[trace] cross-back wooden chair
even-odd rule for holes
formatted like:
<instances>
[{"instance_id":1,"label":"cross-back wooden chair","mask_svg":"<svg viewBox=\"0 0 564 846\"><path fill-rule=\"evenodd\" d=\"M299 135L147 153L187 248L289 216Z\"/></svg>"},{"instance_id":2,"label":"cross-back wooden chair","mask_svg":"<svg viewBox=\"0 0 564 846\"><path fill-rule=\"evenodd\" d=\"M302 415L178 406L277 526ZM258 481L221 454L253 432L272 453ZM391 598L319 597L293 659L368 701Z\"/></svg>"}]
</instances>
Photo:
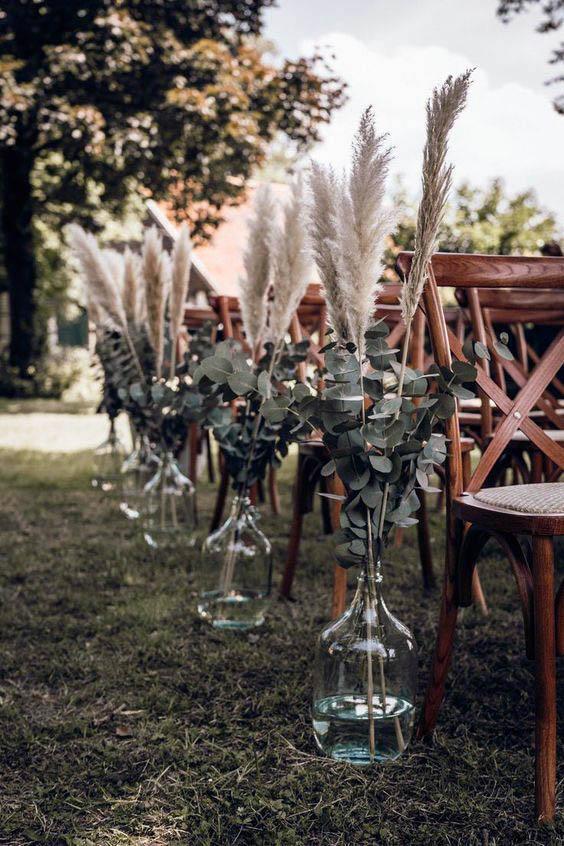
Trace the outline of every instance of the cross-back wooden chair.
<instances>
[{"instance_id":1,"label":"cross-back wooden chair","mask_svg":"<svg viewBox=\"0 0 564 846\"><path fill-rule=\"evenodd\" d=\"M199 456L205 452L208 476L210 483L215 482L215 472L209 432L203 429L196 423L192 423L189 428L186 447L182 454L186 456L188 474L195 484L197 480L197 465ZM184 312L183 328L185 331L179 336L178 343L177 360L181 361L187 346L187 333L201 328L205 324L209 322L217 326L217 314L212 308L186 305Z\"/></svg>"},{"instance_id":2,"label":"cross-back wooden chair","mask_svg":"<svg viewBox=\"0 0 564 846\"><path fill-rule=\"evenodd\" d=\"M525 385L538 357L527 339L527 332L536 331L550 327L554 332L564 324L564 290L536 290L532 293L522 289L457 289L456 297L468 315L468 320L474 339L488 346L492 361L483 360L484 369L506 393L510 384L512 395ZM521 431L516 431L498 463L497 476L504 475L507 467L513 467L514 478L521 477L523 481L538 482L550 477L553 470L549 461ZM538 424L549 431L552 438L564 443L564 386L556 375L538 401L538 407L531 409L530 416ZM479 433L477 437L483 448L487 446L499 420L499 412L485 393L480 393ZM516 353L514 360L507 360L495 350L496 335L503 329L507 330Z\"/></svg>"},{"instance_id":3,"label":"cross-back wooden chair","mask_svg":"<svg viewBox=\"0 0 564 846\"><path fill-rule=\"evenodd\" d=\"M515 576L523 614L527 652L535 664L535 786L536 812L539 820L552 820L555 809L556 765L556 656L564 654L564 583L554 592L554 537L564 535L564 484L555 482L489 488L484 486L514 434L520 430L561 473L564 469L564 448L531 418L531 410L536 407L564 361L564 327L560 331L512 399L479 364L477 383L482 393L499 408L499 421L479 462L466 486L463 482L458 412L446 425L449 448L447 463L447 515L445 573L435 652L418 734L421 738L432 735L443 698L459 608L469 604L471 578L478 557L488 538L496 538L509 559ZM564 289L564 259L438 254L431 261L422 307L426 315L437 365L449 366L452 359L465 359L459 339L447 327L439 296L440 286L455 286L467 291L517 289L532 297L538 289L560 292ZM401 253L398 262L406 277L409 273L411 254ZM530 557L516 536L523 535L532 543Z\"/></svg>"},{"instance_id":4,"label":"cross-back wooden chair","mask_svg":"<svg viewBox=\"0 0 564 846\"><path fill-rule=\"evenodd\" d=\"M312 511L317 486L321 493L333 492L343 493L338 479L327 480L321 476L321 469L330 457L321 439L312 439L298 446L298 463L294 485L292 522L285 566L279 593L286 598L290 598L298 561L304 516ZM379 295L374 317L385 320L390 328L388 343L393 348L401 344L405 333L405 326L402 320L399 303L400 285L389 283ZM431 588L435 582L433 570L431 547L425 498L422 495L417 530L424 588ZM425 369L429 357L425 350L425 322L423 314L419 312L414 323L410 349L410 362L414 367ZM346 602L347 578L346 570L335 564L332 606L332 617L339 616L344 610ZM324 529L328 533L338 526L340 508L338 503L330 503L322 497L322 512L324 516ZM323 310L323 321L320 328L325 329L325 304L320 291L315 306L319 311ZM485 610L485 603L476 577L475 593ZM319 333L319 343L322 347L323 332ZM465 442L465 449L470 450L472 444Z\"/></svg>"}]
</instances>

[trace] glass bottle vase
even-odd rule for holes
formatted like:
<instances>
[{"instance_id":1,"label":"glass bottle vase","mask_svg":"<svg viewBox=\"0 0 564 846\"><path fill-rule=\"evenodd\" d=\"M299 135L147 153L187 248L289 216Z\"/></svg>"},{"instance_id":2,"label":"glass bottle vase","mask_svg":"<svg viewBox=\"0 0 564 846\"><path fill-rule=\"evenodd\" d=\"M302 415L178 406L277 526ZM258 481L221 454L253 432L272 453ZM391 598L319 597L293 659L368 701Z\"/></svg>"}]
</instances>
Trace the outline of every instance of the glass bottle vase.
<instances>
[{"instance_id":1,"label":"glass bottle vase","mask_svg":"<svg viewBox=\"0 0 564 846\"><path fill-rule=\"evenodd\" d=\"M146 437L142 437L138 445L124 461L121 468L122 482L122 496L120 504L120 510L125 517L131 520L140 519L145 501L144 491L147 484L154 476L161 464L161 459L152 447Z\"/></svg>"},{"instance_id":2,"label":"glass bottle vase","mask_svg":"<svg viewBox=\"0 0 564 846\"><path fill-rule=\"evenodd\" d=\"M378 560L369 570L363 568L351 606L321 632L316 655L313 712L313 726L316 743L325 754L337 760L363 766L395 759L406 749L412 736L417 678L417 654L415 641L410 631L389 612L382 595L381 565Z\"/></svg>"},{"instance_id":3,"label":"glass bottle vase","mask_svg":"<svg viewBox=\"0 0 564 846\"><path fill-rule=\"evenodd\" d=\"M199 616L217 628L243 630L262 625L270 599L272 576L272 551L270 542L257 525L258 512L245 492L235 496L229 516L220 528L208 536L203 545L200 578L200 590L197 608Z\"/></svg>"},{"instance_id":4,"label":"glass bottle vase","mask_svg":"<svg viewBox=\"0 0 564 846\"><path fill-rule=\"evenodd\" d=\"M119 438L115 429L115 422L112 418L110 422L110 430L107 439L93 451L93 474L91 482L92 487L107 493L113 493L121 491L121 467L127 452L126 447Z\"/></svg>"},{"instance_id":5,"label":"glass bottle vase","mask_svg":"<svg viewBox=\"0 0 564 846\"><path fill-rule=\"evenodd\" d=\"M144 491L144 503L142 511L143 534L148 545L155 549L165 549L192 547L195 543L195 532L197 524L196 492L192 481L182 473L172 452L166 452L155 475L146 485Z\"/></svg>"}]
</instances>

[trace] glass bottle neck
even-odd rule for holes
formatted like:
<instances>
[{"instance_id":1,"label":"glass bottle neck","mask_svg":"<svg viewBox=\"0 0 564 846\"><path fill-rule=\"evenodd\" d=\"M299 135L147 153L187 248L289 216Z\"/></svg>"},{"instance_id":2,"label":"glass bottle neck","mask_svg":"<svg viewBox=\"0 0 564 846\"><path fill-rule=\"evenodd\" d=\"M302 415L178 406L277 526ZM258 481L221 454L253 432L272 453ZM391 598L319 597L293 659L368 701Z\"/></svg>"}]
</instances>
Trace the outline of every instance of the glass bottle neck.
<instances>
[{"instance_id":1,"label":"glass bottle neck","mask_svg":"<svg viewBox=\"0 0 564 846\"><path fill-rule=\"evenodd\" d=\"M232 503L231 514L231 518L239 518L250 514L251 509L253 508L248 492L236 493Z\"/></svg>"},{"instance_id":2,"label":"glass bottle neck","mask_svg":"<svg viewBox=\"0 0 564 846\"><path fill-rule=\"evenodd\" d=\"M383 581L382 570L382 563L379 557L374 556L373 560L365 560L357 581L357 587L353 603L354 604L360 601L364 602L368 601L381 603L383 601L382 594Z\"/></svg>"}]
</instances>

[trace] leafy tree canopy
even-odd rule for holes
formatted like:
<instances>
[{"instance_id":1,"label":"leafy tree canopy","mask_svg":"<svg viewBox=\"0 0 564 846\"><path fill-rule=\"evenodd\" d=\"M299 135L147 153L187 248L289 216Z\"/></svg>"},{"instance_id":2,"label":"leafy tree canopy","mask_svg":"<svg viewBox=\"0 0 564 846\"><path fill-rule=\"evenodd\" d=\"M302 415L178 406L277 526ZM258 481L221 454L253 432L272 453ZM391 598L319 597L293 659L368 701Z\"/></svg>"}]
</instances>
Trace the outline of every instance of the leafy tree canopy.
<instances>
[{"instance_id":1,"label":"leafy tree canopy","mask_svg":"<svg viewBox=\"0 0 564 846\"><path fill-rule=\"evenodd\" d=\"M564 22L564 0L498 0L497 14L505 22L509 22L515 15L526 11L529 7L541 5L542 18L536 29L540 33L553 32L561 28ZM564 63L564 41L552 52L549 62L553 65L560 65ZM559 94L554 101L555 109L564 115L564 94ZM560 73L548 81L548 84L564 83L564 74Z\"/></svg>"},{"instance_id":2,"label":"leafy tree canopy","mask_svg":"<svg viewBox=\"0 0 564 846\"><path fill-rule=\"evenodd\" d=\"M58 229L70 219L88 222L100 206L112 214L121 211L132 193L140 190L157 198L170 197L179 209L189 209L195 234L202 238L218 220L221 206L239 197L253 168L263 161L269 142L280 132L302 149L317 139L319 128L344 101L344 88L319 55L271 62L260 38L263 10L275 4L270 0L5 0L0 11L0 159L3 172L3 234L12 312L11 362L24 370L38 352L35 293L37 273L33 244L35 216Z\"/></svg>"},{"instance_id":3,"label":"leafy tree canopy","mask_svg":"<svg viewBox=\"0 0 564 846\"><path fill-rule=\"evenodd\" d=\"M0 17L0 144L29 146L43 172L35 191L37 203L58 202L58 213L75 216L77 211L86 213L100 204L121 207L129 190L140 186L158 196L172 196L180 209L200 201L197 228L213 220L226 199L237 196L252 168L263 159L267 143L280 130L302 147L317 139L319 124L329 120L332 110L343 102L343 85L327 72L322 72L320 56L283 61L279 67L266 62L262 45L255 37L262 27L262 13L274 0L103 0L94 3L77 0L8 0Z\"/></svg>"},{"instance_id":4,"label":"leafy tree canopy","mask_svg":"<svg viewBox=\"0 0 564 846\"><path fill-rule=\"evenodd\" d=\"M555 216L540 207L534 191L530 190L511 196L506 195L502 179L494 179L485 189L473 187L467 182L461 184L455 192L440 233L439 250L446 252L477 253L509 255L514 254L538 254L543 246L557 238L558 230ZM413 249L415 233L415 211L409 202L404 190L401 186L396 193L396 202L402 210L398 226L386 258L387 264L391 271L395 264L395 257L402 249Z\"/></svg>"}]
</instances>

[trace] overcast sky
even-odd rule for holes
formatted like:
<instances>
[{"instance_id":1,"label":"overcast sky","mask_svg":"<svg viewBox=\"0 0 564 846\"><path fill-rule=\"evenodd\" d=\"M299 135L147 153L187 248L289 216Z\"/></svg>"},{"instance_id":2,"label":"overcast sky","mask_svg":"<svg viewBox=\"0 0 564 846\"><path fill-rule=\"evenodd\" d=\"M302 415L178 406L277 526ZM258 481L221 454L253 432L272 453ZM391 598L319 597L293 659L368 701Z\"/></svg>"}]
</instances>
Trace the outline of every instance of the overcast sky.
<instances>
[{"instance_id":1,"label":"overcast sky","mask_svg":"<svg viewBox=\"0 0 564 846\"><path fill-rule=\"evenodd\" d=\"M537 13L524 13L506 26L495 17L496 0L286 0L279 0L279 7L266 12L266 36L276 42L283 56L293 57L312 51L315 45L326 46L335 54L334 68L349 85L349 101L324 131L324 142L315 150L314 155L339 167L347 162L350 142L362 109L373 104L379 131L388 131L396 149L395 171L404 175L408 190L417 193L424 131L424 105L430 90L450 73L457 73L468 67L476 67L468 107L454 130L450 154L456 166L455 181L469 180L482 186L490 177L502 176L510 192L534 187L542 204L559 215L560 228L564 228L564 115L557 115L552 106L553 89L543 84L555 71L547 62L552 47L559 41L559 34L542 35L535 32Z\"/></svg>"}]
</instances>

